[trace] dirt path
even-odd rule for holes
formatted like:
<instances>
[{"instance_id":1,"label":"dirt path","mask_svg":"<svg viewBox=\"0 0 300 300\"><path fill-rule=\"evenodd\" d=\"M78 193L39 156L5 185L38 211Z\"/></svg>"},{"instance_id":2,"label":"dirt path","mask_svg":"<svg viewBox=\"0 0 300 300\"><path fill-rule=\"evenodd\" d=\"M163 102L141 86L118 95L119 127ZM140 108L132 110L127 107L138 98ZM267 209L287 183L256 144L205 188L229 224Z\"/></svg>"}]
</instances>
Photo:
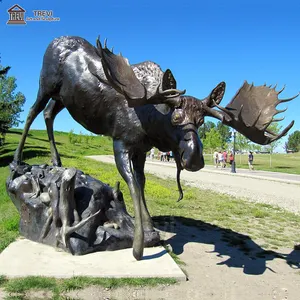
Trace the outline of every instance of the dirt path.
<instances>
[{"instance_id":1,"label":"dirt path","mask_svg":"<svg viewBox=\"0 0 300 300\"><path fill-rule=\"evenodd\" d=\"M299 300L300 291L299 264L300 254L289 249L280 254L281 258L277 258L278 254L272 252L268 255L258 255L264 250L244 236L231 231L223 231L216 227L204 223L200 228L190 227L177 223L176 230L171 230L169 241L174 251L186 264L184 268L188 274L188 281L169 286L165 286L157 288L126 288L109 291L93 287L77 292L72 292L67 296L83 299L171 299L179 300L186 299L246 300L263 299L280 299ZM242 247L232 247L225 242L226 237L232 239L240 240ZM247 254L241 249L245 247L245 243L250 250Z\"/></svg>"},{"instance_id":2,"label":"dirt path","mask_svg":"<svg viewBox=\"0 0 300 300\"><path fill-rule=\"evenodd\" d=\"M257 244L243 235L229 230L224 230L212 225L204 223L199 228L182 224L193 220L179 219L171 222L166 234L166 239L180 258L187 265L183 266L187 273L189 280L173 286L166 286L158 288L130 288L108 291L93 287L76 293L79 298L88 299L88 295L94 299L204 299L244 300L263 299L279 299L300 300L300 253L291 249L281 249L277 252L267 253ZM280 206L292 211L300 212L300 185L287 181L266 180L263 175L260 179L234 174L224 174L211 170L195 173L183 172L181 177L185 183L198 187L208 189L241 197L251 201L264 202ZM146 162L146 172L152 173L158 176L175 178L176 171L173 165ZM101 161L114 163L113 157L100 157ZM226 240L235 240L235 246L230 246ZM76 292L69 295L75 297Z\"/></svg>"}]
</instances>

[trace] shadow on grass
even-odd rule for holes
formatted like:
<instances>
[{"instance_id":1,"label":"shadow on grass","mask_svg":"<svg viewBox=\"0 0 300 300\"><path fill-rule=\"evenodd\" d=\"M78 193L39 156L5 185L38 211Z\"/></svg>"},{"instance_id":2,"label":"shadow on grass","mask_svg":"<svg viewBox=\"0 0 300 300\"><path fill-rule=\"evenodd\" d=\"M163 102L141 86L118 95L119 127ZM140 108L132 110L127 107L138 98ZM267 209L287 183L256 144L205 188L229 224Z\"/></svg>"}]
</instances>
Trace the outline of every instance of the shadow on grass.
<instances>
[{"instance_id":1,"label":"shadow on grass","mask_svg":"<svg viewBox=\"0 0 300 300\"><path fill-rule=\"evenodd\" d=\"M35 136L31 135L32 136L28 136L32 139L37 140L48 143L49 145L49 141L48 137L44 139L43 138L39 138ZM61 144L63 143L55 141L55 144L59 145L63 145Z\"/></svg>"},{"instance_id":2,"label":"shadow on grass","mask_svg":"<svg viewBox=\"0 0 300 300\"><path fill-rule=\"evenodd\" d=\"M294 167L288 166L276 166L276 168L281 169L291 169Z\"/></svg>"},{"instance_id":3,"label":"shadow on grass","mask_svg":"<svg viewBox=\"0 0 300 300\"><path fill-rule=\"evenodd\" d=\"M25 148L23 152L25 156L26 151L32 151L45 150L45 152L48 148L44 146L38 146L34 145L36 146L31 146L27 147L27 149ZM13 150L12 147L10 148L4 148L0 149L0 155L4 155L8 153L10 153L10 155L13 155L17 147L16 146ZM48 152L50 153L50 149Z\"/></svg>"},{"instance_id":4,"label":"shadow on grass","mask_svg":"<svg viewBox=\"0 0 300 300\"><path fill-rule=\"evenodd\" d=\"M185 244L189 242L214 245L214 249L211 253L215 253L220 257L225 259L217 265L226 265L235 268L243 268L243 273L251 275L259 275L264 273L268 269L275 273L277 273L266 265L267 261L271 261L276 258L285 260L288 265L295 269L300 269L300 251L293 250L290 254L284 254L273 251L265 250L253 241L249 236L213 225L201 221L183 217L165 216L153 217L155 227L163 231L175 233L176 234L164 242L171 245L173 252L177 255L183 253ZM207 255L205 252L203 255Z\"/></svg>"},{"instance_id":5,"label":"shadow on grass","mask_svg":"<svg viewBox=\"0 0 300 300\"><path fill-rule=\"evenodd\" d=\"M7 132L10 134L15 134L22 135L22 131L11 130L11 129Z\"/></svg>"},{"instance_id":6,"label":"shadow on grass","mask_svg":"<svg viewBox=\"0 0 300 300\"><path fill-rule=\"evenodd\" d=\"M49 150L42 150L47 148L37 146L39 147L37 147L29 149L25 149L23 152L23 160L25 160L39 156L46 156L50 154ZM11 153L11 154L4 156L0 158L0 167L8 166L13 160L14 153Z\"/></svg>"},{"instance_id":7,"label":"shadow on grass","mask_svg":"<svg viewBox=\"0 0 300 300\"><path fill-rule=\"evenodd\" d=\"M23 154L23 161L36 157L41 157L50 158L51 156L50 149L46 147L40 146L35 146L31 148L24 149ZM16 152L8 149L4 150L0 152L1 157L0 158L0 167L8 166L13 160L14 152ZM60 157L63 158L73 158L73 156L71 155L64 154L60 153Z\"/></svg>"},{"instance_id":8,"label":"shadow on grass","mask_svg":"<svg viewBox=\"0 0 300 300\"><path fill-rule=\"evenodd\" d=\"M3 148L1 149L0 150L0 156L5 155L5 154L10 153L10 154L14 152L12 149L6 148L7 149Z\"/></svg>"}]
</instances>

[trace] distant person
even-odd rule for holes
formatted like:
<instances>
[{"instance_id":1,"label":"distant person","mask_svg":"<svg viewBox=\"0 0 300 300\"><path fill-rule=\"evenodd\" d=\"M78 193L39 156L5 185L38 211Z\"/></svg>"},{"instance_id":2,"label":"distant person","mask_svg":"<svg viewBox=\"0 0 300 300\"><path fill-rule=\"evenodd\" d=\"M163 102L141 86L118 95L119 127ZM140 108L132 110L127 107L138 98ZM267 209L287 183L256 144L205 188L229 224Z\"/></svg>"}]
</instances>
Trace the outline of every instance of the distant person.
<instances>
[{"instance_id":1,"label":"distant person","mask_svg":"<svg viewBox=\"0 0 300 300\"><path fill-rule=\"evenodd\" d=\"M157 154L157 160L160 160L161 156L161 151L158 151Z\"/></svg>"},{"instance_id":2,"label":"distant person","mask_svg":"<svg viewBox=\"0 0 300 300\"><path fill-rule=\"evenodd\" d=\"M170 151L170 161L173 161L174 156L173 158L173 153L174 152Z\"/></svg>"},{"instance_id":3,"label":"distant person","mask_svg":"<svg viewBox=\"0 0 300 300\"><path fill-rule=\"evenodd\" d=\"M227 153L225 149L223 152L223 168L226 168L227 160Z\"/></svg>"},{"instance_id":4,"label":"distant person","mask_svg":"<svg viewBox=\"0 0 300 300\"><path fill-rule=\"evenodd\" d=\"M168 163L170 160L170 152L171 151L167 152L166 156Z\"/></svg>"},{"instance_id":5,"label":"distant person","mask_svg":"<svg viewBox=\"0 0 300 300\"><path fill-rule=\"evenodd\" d=\"M164 160L165 161L167 161L167 157L168 153L167 152L163 152Z\"/></svg>"},{"instance_id":6,"label":"distant person","mask_svg":"<svg viewBox=\"0 0 300 300\"><path fill-rule=\"evenodd\" d=\"M218 153L216 150L213 154L213 158L214 164L217 169L218 166Z\"/></svg>"},{"instance_id":7,"label":"distant person","mask_svg":"<svg viewBox=\"0 0 300 300\"><path fill-rule=\"evenodd\" d=\"M232 165L234 160L234 156L232 150L229 156L229 164Z\"/></svg>"},{"instance_id":8,"label":"distant person","mask_svg":"<svg viewBox=\"0 0 300 300\"><path fill-rule=\"evenodd\" d=\"M153 160L155 155L155 150L153 147L150 151L150 159Z\"/></svg>"},{"instance_id":9,"label":"distant person","mask_svg":"<svg viewBox=\"0 0 300 300\"><path fill-rule=\"evenodd\" d=\"M223 167L223 154L220 150L218 153L218 165L221 165L219 166Z\"/></svg>"},{"instance_id":10,"label":"distant person","mask_svg":"<svg viewBox=\"0 0 300 300\"><path fill-rule=\"evenodd\" d=\"M166 161L167 157L167 153L165 152L161 152L161 161Z\"/></svg>"},{"instance_id":11,"label":"distant person","mask_svg":"<svg viewBox=\"0 0 300 300\"><path fill-rule=\"evenodd\" d=\"M249 170L254 170L253 163L253 158L254 160L253 153L252 151L249 151L248 160Z\"/></svg>"}]
</instances>

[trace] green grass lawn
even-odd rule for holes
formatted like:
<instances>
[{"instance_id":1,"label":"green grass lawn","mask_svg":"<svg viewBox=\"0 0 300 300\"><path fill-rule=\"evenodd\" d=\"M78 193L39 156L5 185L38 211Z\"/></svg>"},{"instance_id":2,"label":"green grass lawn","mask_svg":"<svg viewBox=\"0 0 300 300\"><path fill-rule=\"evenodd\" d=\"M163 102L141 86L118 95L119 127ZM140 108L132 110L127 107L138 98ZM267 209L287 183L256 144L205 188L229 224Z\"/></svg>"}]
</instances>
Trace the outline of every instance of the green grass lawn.
<instances>
[{"instance_id":1,"label":"green grass lawn","mask_svg":"<svg viewBox=\"0 0 300 300\"><path fill-rule=\"evenodd\" d=\"M229 242L233 245L240 244L242 235L247 235L255 243L265 249L277 249L281 247L293 247L294 243L299 240L299 231L300 217L283 209L265 204L257 204L245 201L225 195L184 186L184 198L180 203L176 202L178 195L176 180L165 180L148 174L145 191L150 214L158 220L160 216L177 217L188 225L198 226L200 228L204 226L223 230L234 234L229 236ZM57 142L63 165L75 167L113 186L116 181L120 181L123 194L129 213L133 214L133 208L128 189L114 165L106 164L83 158L87 155L112 154L112 140L105 137L95 137L87 143L83 140L76 144L70 144L67 133L55 132ZM19 217L16 209L6 193L5 182L9 174L8 163L12 161L14 151L20 138L21 130L15 130L8 134L5 145L0 148L0 252L19 235L18 230ZM50 163L50 156L49 145L45 131L31 130L25 146L24 159L27 163ZM291 166L286 170L291 170L295 173L299 172L296 160L300 158L299 155L287 155L288 159L277 160L282 162L282 166ZM52 279L45 279L51 290L60 290L69 282L61 283ZM13 286L21 286L17 281L8 282L0 276L0 285L6 286L6 290L18 290ZM91 281L87 279L74 279L81 286ZM256 155L255 160L257 164L261 160L261 165L265 163L264 157ZM33 279L30 284L37 282L37 286L45 283ZM242 162L246 163L246 157L242 157ZM295 157L294 162L289 158Z\"/></svg>"},{"instance_id":2,"label":"green grass lawn","mask_svg":"<svg viewBox=\"0 0 300 300\"><path fill-rule=\"evenodd\" d=\"M168 278L99 278L79 277L75 277L68 279L60 279L43 277L31 276L24 278L19 278L8 280L2 276L0 276L0 288L2 287L11 295L4 299L27 299L25 293L30 290L42 290L51 292L51 299L57 300L70 299L72 298L61 296L70 291L82 289L89 286L99 286L108 289L123 287L125 286L130 287L137 287L144 286L153 287L159 285L166 284L168 285L177 283L176 279Z\"/></svg>"},{"instance_id":3,"label":"green grass lawn","mask_svg":"<svg viewBox=\"0 0 300 300\"><path fill-rule=\"evenodd\" d=\"M263 170L267 171L280 172L294 174L300 174L300 151L299 153L281 154L254 154L254 161L253 165L256 170ZM248 154L236 154L236 168L248 168ZM205 154L205 162L208 166L213 164L212 154Z\"/></svg>"}]
</instances>

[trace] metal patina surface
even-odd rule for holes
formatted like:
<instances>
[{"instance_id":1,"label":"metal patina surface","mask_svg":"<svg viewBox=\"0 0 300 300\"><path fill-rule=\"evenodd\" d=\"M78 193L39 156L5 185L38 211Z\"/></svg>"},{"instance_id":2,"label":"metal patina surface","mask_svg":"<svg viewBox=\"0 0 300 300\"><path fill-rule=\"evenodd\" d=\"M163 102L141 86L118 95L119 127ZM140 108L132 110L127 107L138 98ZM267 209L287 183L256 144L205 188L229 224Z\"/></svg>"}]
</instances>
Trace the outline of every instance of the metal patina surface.
<instances>
[{"instance_id":1,"label":"metal patina surface","mask_svg":"<svg viewBox=\"0 0 300 300\"><path fill-rule=\"evenodd\" d=\"M134 205L135 221L133 252L134 257L139 260L143 257L144 235L154 232L152 221L147 208L144 193L145 180L144 169L146 154L153 146L163 151L172 151L177 165L177 181L180 194L179 201L183 197L180 181L180 170L185 169L192 172L204 168L203 149L197 130L203 124L205 116L213 117L232 127L257 144L267 144L284 136L293 125L293 122L279 134L272 133L267 127L273 122L279 121L273 118L280 111L275 108L280 103L291 100L296 97L283 100L278 99L279 93L273 87L248 85L247 81L225 108L220 106L225 90L225 82L219 83L206 98L200 100L194 97L185 95L185 91L177 90L175 77L169 69L163 72L158 64L148 61L130 66L128 60L120 55L116 55L98 40L95 47L81 37L61 37L51 42L46 51L40 77L40 83L37 99L30 110L19 145L15 153L14 160L17 165L22 162L22 153L29 128L36 116L43 110L51 147L53 166L61 166L61 161L55 145L53 130L54 118L63 108L67 109L74 119L92 133L112 136L115 159L118 170L128 185Z\"/></svg>"},{"instance_id":2,"label":"metal patina surface","mask_svg":"<svg viewBox=\"0 0 300 300\"><path fill-rule=\"evenodd\" d=\"M11 174L7 181L7 192L20 213L20 233L28 239L61 248L75 255L80 255L100 251L124 249L132 247L134 235L134 220L127 212L122 193L119 188L119 183L113 188L106 184L85 174L81 171L73 168L68 168L39 165L32 166L26 165L18 166L10 163ZM158 244L160 240L158 232L154 231L145 235L144 246L153 246Z\"/></svg>"}]
</instances>

